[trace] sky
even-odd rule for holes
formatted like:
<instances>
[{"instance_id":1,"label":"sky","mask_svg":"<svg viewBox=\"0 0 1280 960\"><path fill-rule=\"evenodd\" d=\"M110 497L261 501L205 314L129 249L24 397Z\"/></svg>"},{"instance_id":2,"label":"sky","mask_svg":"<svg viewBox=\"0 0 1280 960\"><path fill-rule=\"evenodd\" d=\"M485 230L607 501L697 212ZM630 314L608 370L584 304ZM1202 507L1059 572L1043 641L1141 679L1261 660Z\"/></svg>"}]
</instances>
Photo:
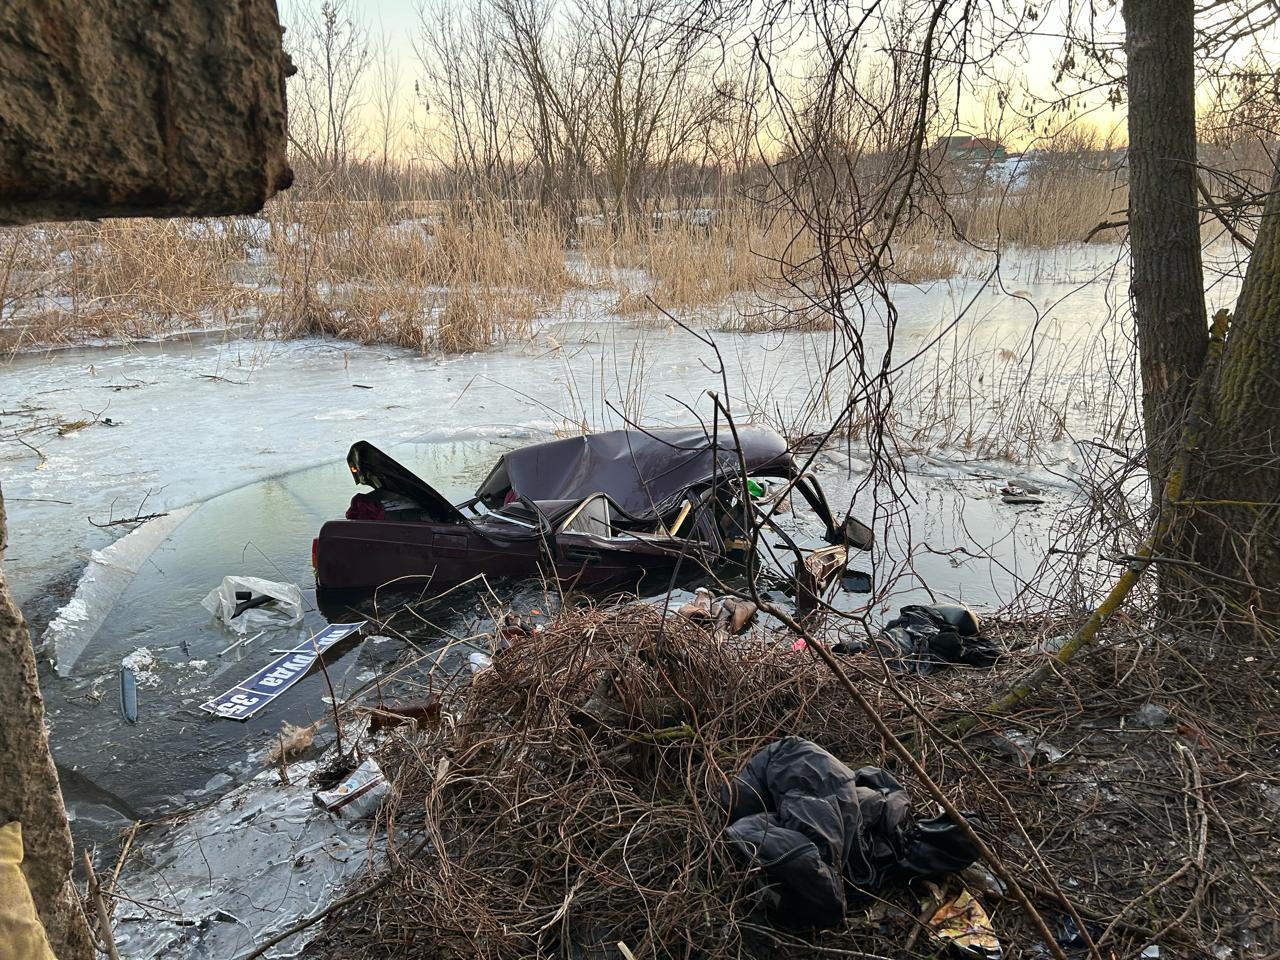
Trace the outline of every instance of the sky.
<instances>
[{"instance_id":1,"label":"sky","mask_svg":"<svg viewBox=\"0 0 1280 960\"><path fill-rule=\"evenodd\" d=\"M346 0L351 15L367 27L374 47L387 52L398 67L396 74L397 100L405 120L416 109L419 123L424 119L411 93L422 72L414 42L419 29L419 10L423 0ZM1035 28L1037 34L1024 41L996 71L1013 89L1024 88L1046 101L1061 98L1053 84L1054 70L1063 48L1064 26L1056 13L1069 7L1065 0L1051 1L1040 6L1050 11ZM1124 142L1125 107L1106 102L1106 88L1083 94L1073 100L1072 111L1085 117L1082 121L1118 141ZM990 115L990 96L984 109L982 98L969 93L962 98L961 121L964 132L980 134L993 132L984 128L984 115ZM301 16L318 11L323 0L280 0L280 14L286 27L298 23ZM1119 41L1120 33L1119 4L1102 5L1096 29L1105 39ZM1026 134L1009 134L1009 146L1020 149L1035 144ZM1014 96L1015 105L1021 106L1025 98ZM400 152L412 152L407 140ZM444 7L451 0L433 0Z\"/></svg>"}]
</instances>

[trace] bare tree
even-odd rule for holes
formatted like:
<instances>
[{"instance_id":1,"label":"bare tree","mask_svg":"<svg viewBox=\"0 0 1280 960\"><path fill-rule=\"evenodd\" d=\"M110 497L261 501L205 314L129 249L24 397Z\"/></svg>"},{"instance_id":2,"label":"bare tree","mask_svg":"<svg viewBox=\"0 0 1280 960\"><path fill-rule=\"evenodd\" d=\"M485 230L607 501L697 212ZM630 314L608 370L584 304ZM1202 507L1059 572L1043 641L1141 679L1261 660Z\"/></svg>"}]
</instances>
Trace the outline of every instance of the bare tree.
<instances>
[{"instance_id":1,"label":"bare tree","mask_svg":"<svg viewBox=\"0 0 1280 960\"><path fill-rule=\"evenodd\" d=\"M364 102L363 82L372 61L368 29L355 17L350 0L324 0L317 10L303 9L293 29L286 36L297 72L290 84L290 141L292 146L313 169L331 172L340 168L360 149L362 132L357 115Z\"/></svg>"},{"instance_id":2,"label":"bare tree","mask_svg":"<svg viewBox=\"0 0 1280 960\"><path fill-rule=\"evenodd\" d=\"M441 124L434 132L445 140L447 152L428 146L472 196L495 198L508 191L528 159L521 142L519 116L525 92L517 82L503 53L496 25L487 15L487 10L478 4L468 7L444 3L421 9L415 49L424 72L428 105Z\"/></svg>"}]
</instances>

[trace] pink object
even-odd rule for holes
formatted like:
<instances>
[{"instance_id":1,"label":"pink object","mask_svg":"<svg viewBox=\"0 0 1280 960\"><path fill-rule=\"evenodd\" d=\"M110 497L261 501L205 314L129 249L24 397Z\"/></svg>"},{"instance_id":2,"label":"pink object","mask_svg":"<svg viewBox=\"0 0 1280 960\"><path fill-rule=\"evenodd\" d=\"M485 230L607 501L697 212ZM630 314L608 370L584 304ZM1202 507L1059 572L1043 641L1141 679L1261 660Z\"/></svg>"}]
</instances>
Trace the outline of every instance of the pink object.
<instances>
[{"instance_id":1,"label":"pink object","mask_svg":"<svg viewBox=\"0 0 1280 960\"><path fill-rule=\"evenodd\" d=\"M799 652L807 649L807 643L803 638L795 640L790 648L792 652Z\"/></svg>"}]
</instances>

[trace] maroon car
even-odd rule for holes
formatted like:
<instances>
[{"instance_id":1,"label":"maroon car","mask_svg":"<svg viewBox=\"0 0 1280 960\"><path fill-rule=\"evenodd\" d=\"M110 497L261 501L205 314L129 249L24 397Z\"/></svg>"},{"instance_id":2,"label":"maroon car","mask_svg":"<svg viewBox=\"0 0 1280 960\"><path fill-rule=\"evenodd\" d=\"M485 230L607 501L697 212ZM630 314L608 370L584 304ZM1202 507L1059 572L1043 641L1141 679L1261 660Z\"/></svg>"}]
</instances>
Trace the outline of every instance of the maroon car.
<instances>
[{"instance_id":1,"label":"maroon car","mask_svg":"<svg viewBox=\"0 0 1280 960\"><path fill-rule=\"evenodd\" d=\"M471 499L457 506L383 452L362 440L352 446L347 459L355 483L373 488L354 497L346 519L325 522L312 546L318 588L331 590L368 589L394 585L439 592L477 577L557 579L564 588L637 590L645 578L688 580L745 550L750 525L769 516L771 499L794 485L825 527L825 538L842 552L847 544L870 549L870 530L850 518L838 526L815 479L801 474L781 435L758 426L739 429L738 438L697 428L610 431L535 444L503 454ZM812 554L801 550L775 523L769 522L800 560L825 554L824 569L844 566L831 563L832 548Z\"/></svg>"}]
</instances>

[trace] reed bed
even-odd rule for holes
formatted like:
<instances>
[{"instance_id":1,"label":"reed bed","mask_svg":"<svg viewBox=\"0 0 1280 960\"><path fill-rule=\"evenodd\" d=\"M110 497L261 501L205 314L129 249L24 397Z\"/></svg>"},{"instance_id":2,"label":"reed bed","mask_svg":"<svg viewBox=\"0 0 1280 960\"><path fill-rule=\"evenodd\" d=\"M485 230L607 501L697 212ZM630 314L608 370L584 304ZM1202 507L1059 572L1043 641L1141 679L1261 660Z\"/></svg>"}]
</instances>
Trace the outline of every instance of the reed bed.
<instances>
[{"instance_id":1,"label":"reed bed","mask_svg":"<svg viewBox=\"0 0 1280 960\"><path fill-rule=\"evenodd\" d=\"M118 341L228 328L270 338L322 335L436 351L472 350L531 335L541 318L560 315L566 294L584 283L616 290L613 313L665 323L664 310L720 328L743 331L823 327L831 320L809 306L810 295L825 283L824 272L854 268L879 248L880 238L852 224L825 237L822 257L813 226L782 206L724 197L624 222L584 216L572 222L530 206L354 199L338 184L327 184L304 197L287 194L272 201L261 216L181 221L138 220L0 230L0 334L9 348L105 340ZM968 243L1012 242L1045 247L1081 236L1124 200L1107 176L1035 177L1015 191L988 187L952 198L947 214L903 224L879 259L887 281L916 284L971 273L980 265ZM588 276L572 263L574 249Z\"/></svg>"}]
</instances>

